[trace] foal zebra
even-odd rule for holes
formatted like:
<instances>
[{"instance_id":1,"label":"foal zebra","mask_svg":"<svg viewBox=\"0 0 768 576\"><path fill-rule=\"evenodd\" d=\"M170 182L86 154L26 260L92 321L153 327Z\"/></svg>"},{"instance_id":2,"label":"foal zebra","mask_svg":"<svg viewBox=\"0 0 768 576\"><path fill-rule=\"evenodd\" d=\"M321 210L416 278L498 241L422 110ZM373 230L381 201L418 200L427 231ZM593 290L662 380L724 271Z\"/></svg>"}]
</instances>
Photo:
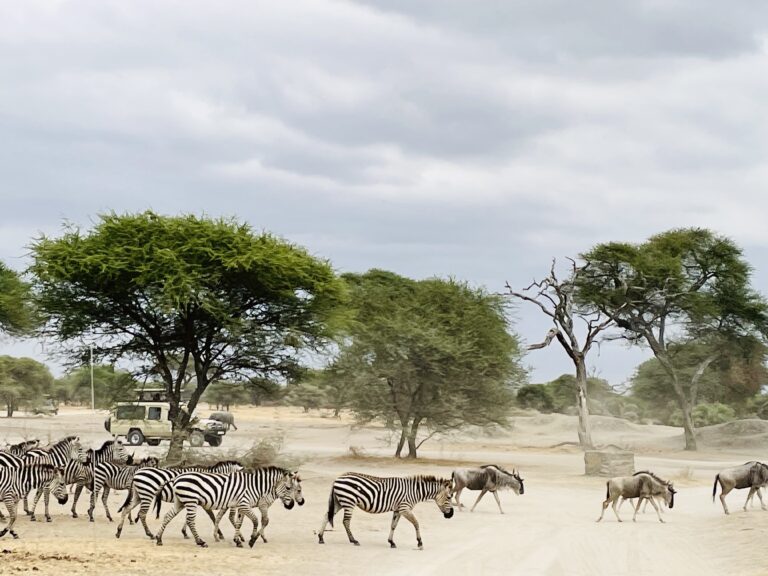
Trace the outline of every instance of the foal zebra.
<instances>
[{"instance_id":1,"label":"foal zebra","mask_svg":"<svg viewBox=\"0 0 768 576\"><path fill-rule=\"evenodd\" d=\"M10 516L9 524L0 531L0 538L8 532L15 538L19 536L13 529L17 516L17 509L18 501L33 488L45 487L47 493L51 491L61 504L65 504L68 498L66 487L63 483L62 470L46 464L31 464L18 468L0 467L0 494Z\"/></svg>"},{"instance_id":2,"label":"foal zebra","mask_svg":"<svg viewBox=\"0 0 768 576\"><path fill-rule=\"evenodd\" d=\"M411 509L418 503L433 499L446 519L454 515L451 501L452 489L452 481L431 476L391 477L382 478L358 473L346 473L335 480L330 494L327 513L324 517L318 535L319 543L324 544L323 534L329 522L333 527L333 518L339 510L344 509L343 523L350 542L355 545L360 545L352 534L350 526L353 509L357 507L369 513L381 513L392 511L393 515L388 541L392 549L396 547L393 536L401 516L413 524L416 532L418 548L423 548L419 524Z\"/></svg>"},{"instance_id":3,"label":"foal zebra","mask_svg":"<svg viewBox=\"0 0 768 576\"><path fill-rule=\"evenodd\" d=\"M123 513L116 532L116 537L120 538L123 526L126 518L136 506L140 506L138 517L141 521L147 537L155 539L147 524L146 516L156 495L160 494L162 501L173 502L173 494L168 482L183 473L188 472L208 472L226 474L232 473L243 469L242 465L235 461L223 461L210 466L193 466L181 468L145 468L136 471L126 500L118 511ZM211 521L215 523L215 518L212 512L207 511ZM185 524L182 528L182 534L187 537Z\"/></svg>"},{"instance_id":4,"label":"foal zebra","mask_svg":"<svg viewBox=\"0 0 768 576\"><path fill-rule=\"evenodd\" d=\"M7 446L5 450L9 453L20 457L30 450L37 448L39 444L39 440L35 439L33 440L23 441L19 443Z\"/></svg>"},{"instance_id":5,"label":"foal zebra","mask_svg":"<svg viewBox=\"0 0 768 576\"><path fill-rule=\"evenodd\" d=\"M91 491L90 507L88 513L90 521L94 522L93 513L95 507L95 503L99 493L103 490L102 501L105 511L107 519L111 522L113 521L107 504L110 489L117 490L126 490L130 489L133 478L136 471L142 468L151 467L157 467L159 463L158 459L154 457L149 457L140 461L134 465L125 465L112 462L101 462L93 469L93 481Z\"/></svg>"},{"instance_id":6,"label":"foal zebra","mask_svg":"<svg viewBox=\"0 0 768 576\"><path fill-rule=\"evenodd\" d=\"M186 522L193 534L196 544L202 547L208 547L197 532L195 524L196 510L198 505L208 510L222 509L215 522L214 537L218 542L218 522L226 511L231 508L236 508L238 513L251 519L255 525L248 545L253 546L257 537L258 520L252 509L264 495L273 493L280 498L287 509L291 509L294 504L294 474L287 470L275 467L267 467L248 471L236 472L228 475L199 472L184 473L169 482L174 496L174 509L167 513L156 537L157 546L162 546L162 536L167 525L182 509L186 509ZM234 541L239 548L244 541L240 531L242 519L234 523L235 531ZM156 514L159 519L162 494L158 493L155 499Z\"/></svg>"},{"instance_id":7,"label":"foal zebra","mask_svg":"<svg viewBox=\"0 0 768 576\"><path fill-rule=\"evenodd\" d=\"M23 457L24 465L28 466L34 464L45 464L63 469L69 461L76 460L83 461L84 457L78 436L68 436L47 447L32 449L25 453ZM50 491L47 486L40 485L37 489L31 510L24 510L29 514L32 521L36 521L35 510L40 497L44 492L45 517L48 522L52 520L49 513L49 497ZM24 494L25 501L28 494Z\"/></svg>"}]
</instances>

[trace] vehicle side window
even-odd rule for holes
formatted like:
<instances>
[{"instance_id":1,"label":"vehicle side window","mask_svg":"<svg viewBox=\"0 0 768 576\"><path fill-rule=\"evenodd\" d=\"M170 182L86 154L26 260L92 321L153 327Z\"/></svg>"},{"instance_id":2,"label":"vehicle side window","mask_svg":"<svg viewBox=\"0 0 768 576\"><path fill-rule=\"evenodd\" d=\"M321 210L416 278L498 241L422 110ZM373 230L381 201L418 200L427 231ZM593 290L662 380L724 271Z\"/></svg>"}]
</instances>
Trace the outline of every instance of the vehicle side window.
<instances>
[{"instance_id":1,"label":"vehicle side window","mask_svg":"<svg viewBox=\"0 0 768 576\"><path fill-rule=\"evenodd\" d=\"M132 420L141 420L145 418L146 410L144 406L126 405L117 407L116 416L117 419Z\"/></svg>"},{"instance_id":2,"label":"vehicle side window","mask_svg":"<svg viewBox=\"0 0 768 576\"><path fill-rule=\"evenodd\" d=\"M157 420L157 421L161 420L161 415L162 411L161 407L149 407L147 419L150 420Z\"/></svg>"}]
</instances>

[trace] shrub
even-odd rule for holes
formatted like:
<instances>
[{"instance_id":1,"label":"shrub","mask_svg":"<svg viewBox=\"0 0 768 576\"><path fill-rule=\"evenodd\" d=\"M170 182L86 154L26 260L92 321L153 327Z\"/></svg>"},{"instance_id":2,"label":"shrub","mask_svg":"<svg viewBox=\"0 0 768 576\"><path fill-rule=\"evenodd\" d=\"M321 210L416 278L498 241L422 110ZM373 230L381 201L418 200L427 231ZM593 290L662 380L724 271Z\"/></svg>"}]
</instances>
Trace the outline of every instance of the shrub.
<instances>
[{"instance_id":1,"label":"shrub","mask_svg":"<svg viewBox=\"0 0 768 576\"><path fill-rule=\"evenodd\" d=\"M528 408L535 409L544 413L551 413L554 408L554 401L551 391L543 385L529 384L521 387L517 393L517 401L518 405L524 408Z\"/></svg>"},{"instance_id":2,"label":"shrub","mask_svg":"<svg viewBox=\"0 0 768 576\"><path fill-rule=\"evenodd\" d=\"M698 427L719 424L731 421L736 418L736 411L730 406L720 403L702 403L693 408L692 415L694 425ZM677 408L669 417L669 424L675 426L682 426L682 412Z\"/></svg>"}]
</instances>

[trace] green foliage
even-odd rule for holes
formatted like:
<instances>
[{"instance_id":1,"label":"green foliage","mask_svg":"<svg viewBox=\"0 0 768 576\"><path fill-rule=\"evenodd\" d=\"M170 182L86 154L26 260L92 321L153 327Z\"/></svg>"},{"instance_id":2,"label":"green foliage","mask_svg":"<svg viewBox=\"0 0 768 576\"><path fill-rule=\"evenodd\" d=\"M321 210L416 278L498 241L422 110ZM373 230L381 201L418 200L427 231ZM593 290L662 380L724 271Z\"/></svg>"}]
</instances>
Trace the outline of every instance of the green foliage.
<instances>
[{"instance_id":1,"label":"green foliage","mask_svg":"<svg viewBox=\"0 0 768 576\"><path fill-rule=\"evenodd\" d=\"M94 396L96 408L109 409L118 401L135 399L134 389L141 387L129 372L117 370L111 365L95 365L93 369ZM83 366L70 371L62 378L55 381L54 394L59 401L63 402L91 406L91 371L89 366Z\"/></svg>"},{"instance_id":2,"label":"green foliage","mask_svg":"<svg viewBox=\"0 0 768 576\"><path fill-rule=\"evenodd\" d=\"M563 374L554 380L543 385L550 391L553 401L553 411L561 413L567 412L569 408L576 407L577 403L578 386L576 377L570 374ZM587 377L587 392L588 398L593 399L602 398L610 393L610 387L607 381L594 377Z\"/></svg>"},{"instance_id":3,"label":"green foliage","mask_svg":"<svg viewBox=\"0 0 768 576\"><path fill-rule=\"evenodd\" d=\"M518 405L523 408L534 409L544 413L550 413L554 411L554 398L551 390L547 385L539 384L529 384L521 386L517 392L516 400Z\"/></svg>"},{"instance_id":4,"label":"green foliage","mask_svg":"<svg viewBox=\"0 0 768 576\"><path fill-rule=\"evenodd\" d=\"M704 403L698 405L693 409L692 414L693 420L696 426L708 426L728 422L736 419L736 411L730 406L720 403ZM677 409L671 415L668 423L673 426L682 426L683 419L681 410Z\"/></svg>"},{"instance_id":5,"label":"green foliage","mask_svg":"<svg viewBox=\"0 0 768 576\"><path fill-rule=\"evenodd\" d=\"M202 400L215 406L217 410L223 409L229 411L231 405L251 403L251 396L248 390L243 383L223 381L211 383L203 395Z\"/></svg>"},{"instance_id":6,"label":"green foliage","mask_svg":"<svg viewBox=\"0 0 768 576\"><path fill-rule=\"evenodd\" d=\"M141 375L160 378L170 393L173 428L185 430L196 405L209 383L221 380L282 379L298 371L302 350L320 348L344 319L338 312L345 293L330 264L308 254L305 250L267 233L255 234L250 227L232 220L203 218L192 216L167 217L148 212L133 215L104 214L89 233L69 226L59 238L41 237L32 245L34 288L47 321L46 332L59 340L71 356L85 357L84 338L95 342L94 354L100 359L130 361ZM194 384L187 411L180 409L181 390L191 370ZM181 442L172 442L173 460L180 458Z\"/></svg>"},{"instance_id":7,"label":"green foliage","mask_svg":"<svg viewBox=\"0 0 768 576\"><path fill-rule=\"evenodd\" d=\"M385 271L374 270L362 275L348 275L354 319L339 353L330 370L338 388L349 390L349 404L361 421L381 418L401 431L397 454L408 441L409 456L416 457L418 427L425 425L432 433L473 424L505 423L508 409L512 402L511 383L524 379L517 339L509 333L503 299L457 281L434 279L415 281Z\"/></svg>"},{"instance_id":8,"label":"green foliage","mask_svg":"<svg viewBox=\"0 0 768 576\"><path fill-rule=\"evenodd\" d=\"M18 274L0 262L0 331L13 335L23 335L33 329L37 320L32 303L28 284L21 280Z\"/></svg>"},{"instance_id":9,"label":"green foliage","mask_svg":"<svg viewBox=\"0 0 768 576\"><path fill-rule=\"evenodd\" d=\"M309 381L303 381L289 385L284 398L285 403L292 406L301 406L306 413L311 409L318 409L324 406L326 402L326 397L323 391L317 382Z\"/></svg>"},{"instance_id":10,"label":"green foliage","mask_svg":"<svg viewBox=\"0 0 768 576\"><path fill-rule=\"evenodd\" d=\"M669 377L668 381L683 412L687 449L695 449L696 443L691 412L696 402L700 384L699 378L716 358L722 357L728 343L742 339L754 339L768 333L768 303L750 287L750 269L738 247L731 240L704 229L678 229L659 234L642 244L610 243L598 245L582 256L587 264L577 283L577 299L581 305L594 306L612 318L629 341L648 345ZM684 346L692 341L708 350L691 374L686 374L692 354L676 354L674 346Z\"/></svg>"},{"instance_id":11,"label":"green foliage","mask_svg":"<svg viewBox=\"0 0 768 576\"><path fill-rule=\"evenodd\" d=\"M0 356L0 400L5 404L7 416L11 417L16 410L23 406L31 407L42 400L44 396L51 393L53 386L53 377L45 365L30 358L16 358L8 356Z\"/></svg>"}]
</instances>

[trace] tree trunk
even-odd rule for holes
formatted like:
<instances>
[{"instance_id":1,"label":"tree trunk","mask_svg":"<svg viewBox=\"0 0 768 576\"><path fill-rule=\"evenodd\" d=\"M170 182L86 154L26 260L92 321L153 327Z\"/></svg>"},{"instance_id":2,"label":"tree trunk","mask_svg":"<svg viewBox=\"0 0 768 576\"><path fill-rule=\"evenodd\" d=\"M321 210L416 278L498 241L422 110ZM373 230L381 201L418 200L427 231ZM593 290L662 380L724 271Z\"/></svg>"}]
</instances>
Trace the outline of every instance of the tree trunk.
<instances>
[{"instance_id":1,"label":"tree trunk","mask_svg":"<svg viewBox=\"0 0 768 576\"><path fill-rule=\"evenodd\" d=\"M695 436L695 428L692 417L692 404L691 404L683 391L678 392L678 404L682 412L684 433L685 437L685 450L693 451L697 451L697 444Z\"/></svg>"},{"instance_id":2,"label":"tree trunk","mask_svg":"<svg viewBox=\"0 0 768 576\"><path fill-rule=\"evenodd\" d=\"M585 365L583 359L576 361L578 422L578 435L580 444L583 449L593 449L593 444L591 434L591 430L587 400L587 374Z\"/></svg>"},{"instance_id":3,"label":"tree trunk","mask_svg":"<svg viewBox=\"0 0 768 576\"><path fill-rule=\"evenodd\" d=\"M407 458L412 459L417 458L417 445L416 441L418 433L418 428L422 418L416 417L411 424L410 431L407 438L408 444L408 449L409 449Z\"/></svg>"},{"instance_id":4,"label":"tree trunk","mask_svg":"<svg viewBox=\"0 0 768 576\"><path fill-rule=\"evenodd\" d=\"M405 423L401 429L401 433L396 450L395 455L396 458L400 458L407 436L407 428Z\"/></svg>"},{"instance_id":5,"label":"tree trunk","mask_svg":"<svg viewBox=\"0 0 768 576\"><path fill-rule=\"evenodd\" d=\"M179 410L177 416L171 420L172 424L172 436L168 452L166 455L166 462L171 463L178 463L182 461L183 455L183 441L188 437L188 428L190 417L187 411Z\"/></svg>"},{"instance_id":6,"label":"tree trunk","mask_svg":"<svg viewBox=\"0 0 768 576\"><path fill-rule=\"evenodd\" d=\"M9 418L13 416L14 409L12 404L8 403L10 404L7 404L7 417Z\"/></svg>"}]
</instances>

